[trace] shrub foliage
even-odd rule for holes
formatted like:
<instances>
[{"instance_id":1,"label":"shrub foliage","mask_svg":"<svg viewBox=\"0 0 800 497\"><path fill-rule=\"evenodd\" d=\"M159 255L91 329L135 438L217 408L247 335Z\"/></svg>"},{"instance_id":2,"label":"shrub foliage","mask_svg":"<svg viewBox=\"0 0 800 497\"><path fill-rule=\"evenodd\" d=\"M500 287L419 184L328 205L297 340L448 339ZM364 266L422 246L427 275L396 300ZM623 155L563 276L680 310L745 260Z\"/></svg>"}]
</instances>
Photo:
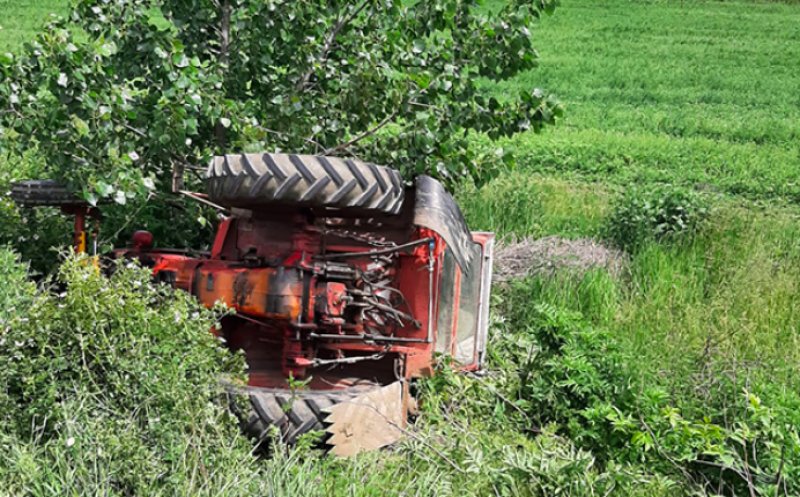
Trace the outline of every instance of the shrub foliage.
<instances>
[{"instance_id":1,"label":"shrub foliage","mask_svg":"<svg viewBox=\"0 0 800 497\"><path fill-rule=\"evenodd\" d=\"M44 494L188 495L214 493L241 478L229 469L252 467L249 443L238 435L237 425L221 400L220 375L242 375L242 361L227 351L209 331L219 314L200 307L189 295L151 285L148 271L119 266L111 277L100 275L87 259L69 258L50 285L35 294L18 271L3 274L4 282L25 290L13 296L14 311L0 330L0 479L9 495ZM237 488L249 485L249 475L243 474Z\"/></svg>"},{"instance_id":2,"label":"shrub foliage","mask_svg":"<svg viewBox=\"0 0 800 497\"><path fill-rule=\"evenodd\" d=\"M617 246L627 250L635 250L648 241L676 240L682 237L690 237L700 229L707 218L709 210L707 203L701 195L691 190L671 185L657 185L638 188L629 188L613 207L605 227L605 236Z\"/></svg>"},{"instance_id":3,"label":"shrub foliage","mask_svg":"<svg viewBox=\"0 0 800 497\"><path fill-rule=\"evenodd\" d=\"M563 435L584 450L588 450L605 465L644 464L649 470L683 484L684 488L722 495L793 495L800 490L800 435L792 409L800 397L794 394L774 406L765 405L757 392L770 392L769 383L753 382L745 376L721 382L713 396L705 397L702 411L692 410L692 399L672 396L654 380L637 387L635 360L609 332L585 320L579 313L547 304L530 305L530 297L535 294L536 281L517 282L505 295L501 311L507 318L496 332L492 356L506 376L499 382L515 408L525 412L525 421L534 433L551 430Z\"/></svg>"}]
</instances>

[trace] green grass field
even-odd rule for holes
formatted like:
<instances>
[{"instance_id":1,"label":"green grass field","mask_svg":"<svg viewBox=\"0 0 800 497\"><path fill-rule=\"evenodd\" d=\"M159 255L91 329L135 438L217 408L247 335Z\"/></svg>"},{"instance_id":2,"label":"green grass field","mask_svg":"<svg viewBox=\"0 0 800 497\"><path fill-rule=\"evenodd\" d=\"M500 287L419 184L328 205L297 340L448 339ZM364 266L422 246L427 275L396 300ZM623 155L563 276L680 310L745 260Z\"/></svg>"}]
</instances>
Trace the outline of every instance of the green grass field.
<instances>
[{"instance_id":1,"label":"green grass field","mask_svg":"<svg viewBox=\"0 0 800 497\"><path fill-rule=\"evenodd\" d=\"M365 455L349 462L305 457L301 451L264 462L270 492L281 495L604 495L687 495L703 487L702 470L685 454L698 453L736 465L740 454L754 454L765 470L754 483L727 468L715 468L729 495L785 495L800 491L800 393L800 63L800 4L756 1L700 1L564 0L554 16L543 19L535 31L542 67L490 91L502 93L540 87L558 95L568 111L561 124L538 135L524 134L499 143L517 152L518 166L480 189L466 188L458 194L472 228L496 231L502 239L556 235L569 238L604 237L618 202L632 186L674 184L696 192L710 210L706 222L691 236L649 241L630 253L629 270L619 278L600 269L577 278L569 275L533 278L496 291L490 374L485 381L447 375L422 387L426 404L414 438L396 451ZM51 11L63 10L64 1L0 1L6 15L0 22L0 51L17 49ZM542 365L531 359L535 335L555 331L566 333L565 348ZM61 483L59 469L37 468L43 481ZM22 475L38 447L13 459ZM214 490L187 486L196 493L212 495ZM540 414L559 398L550 418ZM749 433L774 434L769 443ZM532 424L545 435L531 437ZM537 375L551 383L536 386ZM477 136L487 147L499 145Z\"/></svg>"},{"instance_id":2,"label":"green grass field","mask_svg":"<svg viewBox=\"0 0 800 497\"><path fill-rule=\"evenodd\" d=\"M540 86L559 95L568 110L562 125L539 136L521 135L507 144L517 150L522 168L550 173L571 174L622 184L644 181L663 181L712 185L723 191L754 196L784 195L800 199L800 71L796 70L800 54L800 11L796 4L753 2L640 2L621 0L598 2L566 0L553 18L545 18L535 34L541 55L541 68L501 87L505 92Z\"/></svg>"},{"instance_id":3,"label":"green grass field","mask_svg":"<svg viewBox=\"0 0 800 497\"><path fill-rule=\"evenodd\" d=\"M51 14L65 14L67 2L63 0L0 0L0 11L4 15L0 19L0 52L14 51L27 41L31 40L35 33Z\"/></svg>"}]
</instances>

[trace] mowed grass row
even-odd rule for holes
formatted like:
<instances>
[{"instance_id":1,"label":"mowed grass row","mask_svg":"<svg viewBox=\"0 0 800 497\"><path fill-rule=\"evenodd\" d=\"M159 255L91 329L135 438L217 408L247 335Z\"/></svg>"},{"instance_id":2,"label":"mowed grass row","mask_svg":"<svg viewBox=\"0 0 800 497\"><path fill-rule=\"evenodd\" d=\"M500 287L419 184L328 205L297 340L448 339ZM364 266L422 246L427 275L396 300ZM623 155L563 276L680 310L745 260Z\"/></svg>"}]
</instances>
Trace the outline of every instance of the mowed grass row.
<instances>
[{"instance_id":1,"label":"mowed grass row","mask_svg":"<svg viewBox=\"0 0 800 497\"><path fill-rule=\"evenodd\" d=\"M533 33L542 58L540 68L499 86L498 95L539 87L558 95L566 106L565 120L540 135L523 134L503 142L503 146L515 150L522 168L535 171L576 174L626 184L630 182L675 182L753 196L783 195L800 201L800 5L771 2L670 2L565 0L552 17L545 17Z\"/></svg>"},{"instance_id":2,"label":"mowed grass row","mask_svg":"<svg viewBox=\"0 0 800 497\"><path fill-rule=\"evenodd\" d=\"M0 52L16 51L27 41L31 40L40 27L46 22L49 15L54 13L62 15L66 13L68 4L67 0L0 0L0 11L2 15L0 19Z\"/></svg>"}]
</instances>

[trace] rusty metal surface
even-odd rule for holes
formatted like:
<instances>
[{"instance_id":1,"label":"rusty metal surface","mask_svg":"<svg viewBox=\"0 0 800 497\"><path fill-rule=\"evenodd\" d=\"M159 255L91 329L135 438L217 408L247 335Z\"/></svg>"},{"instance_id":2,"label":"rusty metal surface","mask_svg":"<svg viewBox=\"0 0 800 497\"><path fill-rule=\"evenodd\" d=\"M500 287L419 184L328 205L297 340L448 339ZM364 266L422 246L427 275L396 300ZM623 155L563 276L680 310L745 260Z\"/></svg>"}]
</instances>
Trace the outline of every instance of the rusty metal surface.
<instances>
[{"instance_id":1,"label":"rusty metal surface","mask_svg":"<svg viewBox=\"0 0 800 497\"><path fill-rule=\"evenodd\" d=\"M427 176L419 176L416 181L416 192L413 223L418 226L430 229L439 234L451 250L460 268L466 273L471 265L471 256L467 246L473 241L462 213L453 198L437 180Z\"/></svg>"},{"instance_id":2,"label":"rusty metal surface","mask_svg":"<svg viewBox=\"0 0 800 497\"><path fill-rule=\"evenodd\" d=\"M219 301L248 316L287 320L297 320L303 309L302 301L304 296L303 284L297 270L290 268L252 268L230 267L220 264L216 266L209 264L195 270L193 292L199 301L210 307Z\"/></svg>"}]
</instances>

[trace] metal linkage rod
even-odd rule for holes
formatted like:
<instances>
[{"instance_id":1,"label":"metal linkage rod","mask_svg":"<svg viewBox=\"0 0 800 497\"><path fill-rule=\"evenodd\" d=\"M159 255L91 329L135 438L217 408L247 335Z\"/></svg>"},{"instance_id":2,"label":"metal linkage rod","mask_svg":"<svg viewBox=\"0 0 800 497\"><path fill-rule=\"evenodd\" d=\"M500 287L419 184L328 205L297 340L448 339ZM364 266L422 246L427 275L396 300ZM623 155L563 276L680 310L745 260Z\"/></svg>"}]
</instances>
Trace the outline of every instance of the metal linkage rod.
<instances>
[{"instance_id":1,"label":"metal linkage rod","mask_svg":"<svg viewBox=\"0 0 800 497\"><path fill-rule=\"evenodd\" d=\"M407 243L383 249L360 252L352 252L328 254L318 257L318 259L325 260L348 258L369 257L396 252L431 242L432 238L425 238L423 239L415 240Z\"/></svg>"}]
</instances>

